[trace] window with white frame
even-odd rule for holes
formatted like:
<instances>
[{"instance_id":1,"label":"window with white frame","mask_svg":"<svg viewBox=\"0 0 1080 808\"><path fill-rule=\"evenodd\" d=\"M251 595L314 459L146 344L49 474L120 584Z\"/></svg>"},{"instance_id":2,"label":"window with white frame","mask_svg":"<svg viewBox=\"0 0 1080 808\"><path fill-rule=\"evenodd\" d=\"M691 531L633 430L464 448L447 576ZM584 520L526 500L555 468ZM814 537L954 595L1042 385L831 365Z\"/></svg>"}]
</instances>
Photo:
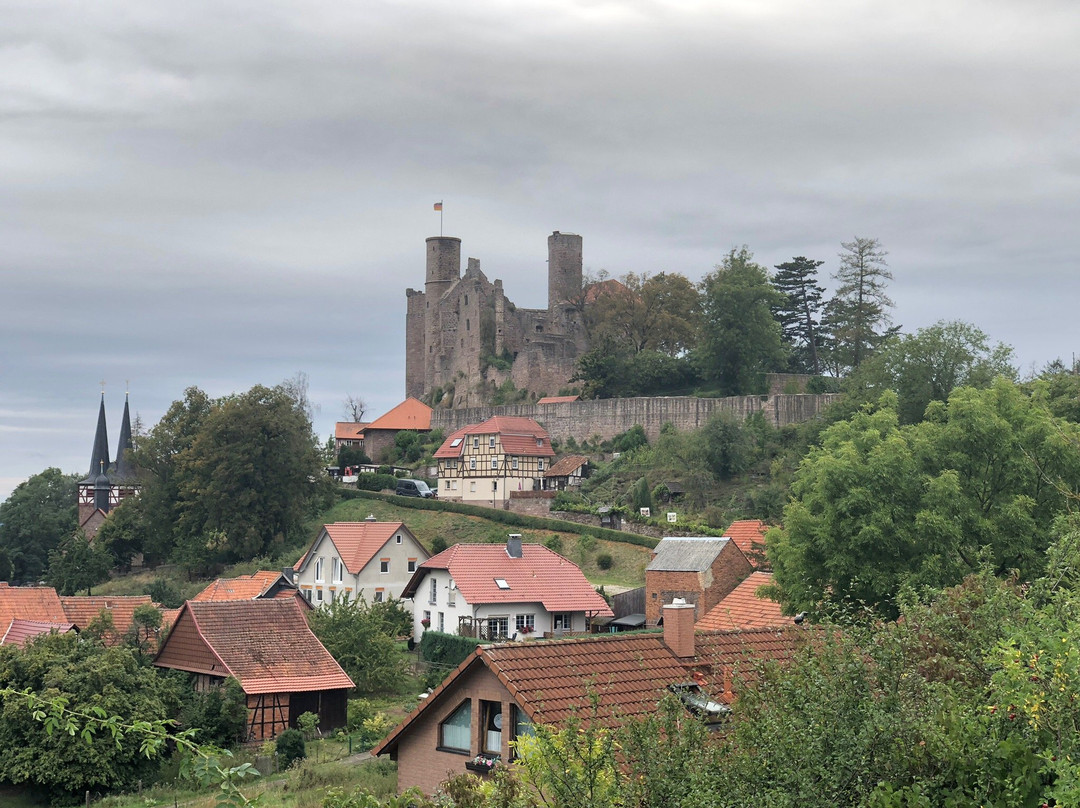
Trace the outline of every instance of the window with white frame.
<instances>
[{"instance_id":1,"label":"window with white frame","mask_svg":"<svg viewBox=\"0 0 1080 808\"><path fill-rule=\"evenodd\" d=\"M536 444L539 449L543 446L543 439L541 438L537 438L536 440Z\"/></svg>"},{"instance_id":2,"label":"window with white frame","mask_svg":"<svg viewBox=\"0 0 1080 808\"><path fill-rule=\"evenodd\" d=\"M553 615L553 629L557 631L570 631L573 627L573 617L572 613L557 613Z\"/></svg>"},{"instance_id":3,"label":"window with white frame","mask_svg":"<svg viewBox=\"0 0 1080 808\"><path fill-rule=\"evenodd\" d=\"M316 602L320 604L323 602L323 590L320 588L316 590Z\"/></svg>"},{"instance_id":4,"label":"window with white frame","mask_svg":"<svg viewBox=\"0 0 1080 808\"><path fill-rule=\"evenodd\" d=\"M332 557L332 580L336 583L341 583L343 576L343 563L336 557Z\"/></svg>"},{"instance_id":5,"label":"window with white frame","mask_svg":"<svg viewBox=\"0 0 1080 808\"><path fill-rule=\"evenodd\" d=\"M396 544L401 545L403 541L402 535L401 534L397 534L395 538L396 542Z\"/></svg>"},{"instance_id":6,"label":"window with white frame","mask_svg":"<svg viewBox=\"0 0 1080 808\"><path fill-rule=\"evenodd\" d=\"M380 573L390 573L390 558L380 558Z\"/></svg>"},{"instance_id":7,"label":"window with white frame","mask_svg":"<svg viewBox=\"0 0 1080 808\"><path fill-rule=\"evenodd\" d=\"M495 448L496 443L496 439L495 436L489 436L489 448Z\"/></svg>"},{"instance_id":8,"label":"window with white frame","mask_svg":"<svg viewBox=\"0 0 1080 808\"><path fill-rule=\"evenodd\" d=\"M537 460L537 470L541 472L544 471L544 461L542 458Z\"/></svg>"},{"instance_id":9,"label":"window with white frame","mask_svg":"<svg viewBox=\"0 0 1080 808\"><path fill-rule=\"evenodd\" d=\"M445 632L445 617L444 612L439 611L438 614L438 624L437 622L439 632Z\"/></svg>"},{"instance_id":10,"label":"window with white frame","mask_svg":"<svg viewBox=\"0 0 1080 808\"><path fill-rule=\"evenodd\" d=\"M498 459L496 458L492 458L491 463L491 467L494 471L498 469Z\"/></svg>"},{"instance_id":11,"label":"window with white frame","mask_svg":"<svg viewBox=\"0 0 1080 808\"><path fill-rule=\"evenodd\" d=\"M493 640L506 639L508 636L508 630L509 620L508 616L488 617L488 635L487 639Z\"/></svg>"},{"instance_id":12,"label":"window with white frame","mask_svg":"<svg viewBox=\"0 0 1080 808\"><path fill-rule=\"evenodd\" d=\"M519 465L518 457L513 457L511 462L512 466L512 469L517 470Z\"/></svg>"},{"instance_id":13,"label":"window with white frame","mask_svg":"<svg viewBox=\"0 0 1080 808\"><path fill-rule=\"evenodd\" d=\"M417 558L409 558L408 561L407 572L411 573L415 572L417 564Z\"/></svg>"},{"instance_id":14,"label":"window with white frame","mask_svg":"<svg viewBox=\"0 0 1080 808\"><path fill-rule=\"evenodd\" d=\"M447 606L456 606L456 585L452 578L450 580L448 589Z\"/></svg>"},{"instance_id":15,"label":"window with white frame","mask_svg":"<svg viewBox=\"0 0 1080 808\"><path fill-rule=\"evenodd\" d=\"M470 470L475 470L476 468L476 458L470 458Z\"/></svg>"},{"instance_id":16,"label":"window with white frame","mask_svg":"<svg viewBox=\"0 0 1080 808\"><path fill-rule=\"evenodd\" d=\"M478 448L479 446L479 438L474 436L473 441L473 448Z\"/></svg>"},{"instance_id":17,"label":"window with white frame","mask_svg":"<svg viewBox=\"0 0 1080 808\"><path fill-rule=\"evenodd\" d=\"M437 603L438 582L433 576L430 580L429 597L429 604L433 605Z\"/></svg>"},{"instance_id":18,"label":"window with white frame","mask_svg":"<svg viewBox=\"0 0 1080 808\"><path fill-rule=\"evenodd\" d=\"M518 633L532 633L535 629L535 614L518 614L515 618L515 628Z\"/></svg>"},{"instance_id":19,"label":"window with white frame","mask_svg":"<svg viewBox=\"0 0 1080 808\"><path fill-rule=\"evenodd\" d=\"M324 559L320 556L316 562L314 572L316 582L322 582L324 579Z\"/></svg>"},{"instance_id":20,"label":"window with white frame","mask_svg":"<svg viewBox=\"0 0 1080 808\"><path fill-rule=\"evenodd\" d=\"M384 599L384 588L376 588L375 591L373 601L376 602L382 602Z\"/></svg>"}]
</instances>

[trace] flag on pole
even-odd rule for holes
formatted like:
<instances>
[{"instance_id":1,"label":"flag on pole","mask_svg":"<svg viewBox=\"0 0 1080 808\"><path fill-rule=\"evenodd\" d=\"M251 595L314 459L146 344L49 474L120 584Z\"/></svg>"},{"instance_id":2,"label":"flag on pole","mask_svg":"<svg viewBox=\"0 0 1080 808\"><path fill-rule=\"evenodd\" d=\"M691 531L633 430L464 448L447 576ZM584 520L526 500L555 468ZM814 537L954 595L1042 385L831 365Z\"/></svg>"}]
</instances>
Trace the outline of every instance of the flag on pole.
<instances>
[{"instance_id":1,"label":"flag on pole","mask_svg":"<svg viewBox=\"0 0 1080 808\"><path fill-rule=\"evenodd\" d=\"M436 202L438 203L434 203L434 211L438 211L441 212L443 208L443 203L441 202Z\"/></svg>"}]
</instances>

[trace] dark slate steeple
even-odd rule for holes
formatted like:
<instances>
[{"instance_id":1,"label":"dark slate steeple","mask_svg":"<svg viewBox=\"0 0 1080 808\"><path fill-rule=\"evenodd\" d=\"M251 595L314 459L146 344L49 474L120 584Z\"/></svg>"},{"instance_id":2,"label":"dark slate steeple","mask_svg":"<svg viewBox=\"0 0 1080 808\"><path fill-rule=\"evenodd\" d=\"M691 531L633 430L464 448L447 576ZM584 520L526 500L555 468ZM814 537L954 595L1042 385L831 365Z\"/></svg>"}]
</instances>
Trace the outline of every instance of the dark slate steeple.
<instances>
[{"instance_id":1,"label":"dark slate steeple","mask_svg":"<svg viewBox=\"0 0 1080 808\"><path fill-rule=\"evenodd\" d=\"M125 402L116 457L115 471L112 482L121 483L132 481L135 476L134 466L131 460L130 454L133 448L131 437L131 428L128 395L126 392Z\"/></svg>"},{"instance_id":2,"label":"dark slate steeple","mask_svg":"<svg viewBox=\"0 0 1080 808\"><path fill-rule=\"evenodd\" d=\"M94 484L98 476L110 467L104 399L104 390L102 396L100 405L96 432L88 476L84 483Z\"/></svg>"}]
</instances>

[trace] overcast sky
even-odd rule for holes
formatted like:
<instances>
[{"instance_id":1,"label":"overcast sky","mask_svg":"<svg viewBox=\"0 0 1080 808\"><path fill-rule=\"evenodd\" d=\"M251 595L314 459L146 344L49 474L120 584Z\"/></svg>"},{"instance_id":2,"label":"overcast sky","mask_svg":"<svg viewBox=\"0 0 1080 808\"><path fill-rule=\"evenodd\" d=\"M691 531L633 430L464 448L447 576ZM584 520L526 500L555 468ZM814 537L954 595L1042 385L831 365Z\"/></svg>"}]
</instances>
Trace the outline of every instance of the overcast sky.
<instances>
[{"instance_id":1,"label":"overcast sky","mask_svg":"<svg viewBox=\"0 0 1080 808\"><path fill-rule=\"evenodd\" d=\"M102 379L114 452L126 384L133 408L150 427L191 384L217 396L307 373L319 432L329 436L346 393L363 397L374 418L403 399L405 288L424 285L424 238L440 232L434 201L445 200L444 227L520 307L546 307L546 236L555 229L582 234L586 270L675 272L697 280L733 246L746 244L767 267L801 254L826 261L823 273L835 271L841 241L876 236L889 252L895 319L907 332L944 318L967 320L1014 348L1022 372L1080 350L1077 327L1080 191L1080 5L1073 0L740 1L436 0L161 2L5 0L0 18L0 500L21 480L50 466L87 473Z\"/></svg>"}]
</instances>

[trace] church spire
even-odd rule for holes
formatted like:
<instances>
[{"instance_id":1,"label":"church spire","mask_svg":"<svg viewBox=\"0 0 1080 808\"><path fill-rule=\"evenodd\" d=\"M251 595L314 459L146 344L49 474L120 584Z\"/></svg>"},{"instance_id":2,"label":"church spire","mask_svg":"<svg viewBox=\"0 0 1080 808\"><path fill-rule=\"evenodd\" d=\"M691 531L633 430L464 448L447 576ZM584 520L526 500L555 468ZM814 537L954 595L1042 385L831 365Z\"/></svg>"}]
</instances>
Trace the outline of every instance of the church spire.
<instances>
[{"instance_id":1,"label":"church spire","mask_svg":"<svg viewBox=\"0 0 1080 808\"><path fill-rule=\"evenodd\" d=\"M102 394L94 443L88 476L89 481L94 481L103 468L108 469L110 465L104 399L104 389Z\"/></svg>"},{"instance_id":2,"label":"church spire","mask_svg":"<svg viewBox=\"0 0 1080 808\"><path fill-rule=\"evenodd\" d=\"M125 393L125 402L116 456L115 473L115 482L125 482L131 480L134 476L134 469L130 455L133 448L131 436L131 428L128 393Z\"/></svg>"}]
</instances>

